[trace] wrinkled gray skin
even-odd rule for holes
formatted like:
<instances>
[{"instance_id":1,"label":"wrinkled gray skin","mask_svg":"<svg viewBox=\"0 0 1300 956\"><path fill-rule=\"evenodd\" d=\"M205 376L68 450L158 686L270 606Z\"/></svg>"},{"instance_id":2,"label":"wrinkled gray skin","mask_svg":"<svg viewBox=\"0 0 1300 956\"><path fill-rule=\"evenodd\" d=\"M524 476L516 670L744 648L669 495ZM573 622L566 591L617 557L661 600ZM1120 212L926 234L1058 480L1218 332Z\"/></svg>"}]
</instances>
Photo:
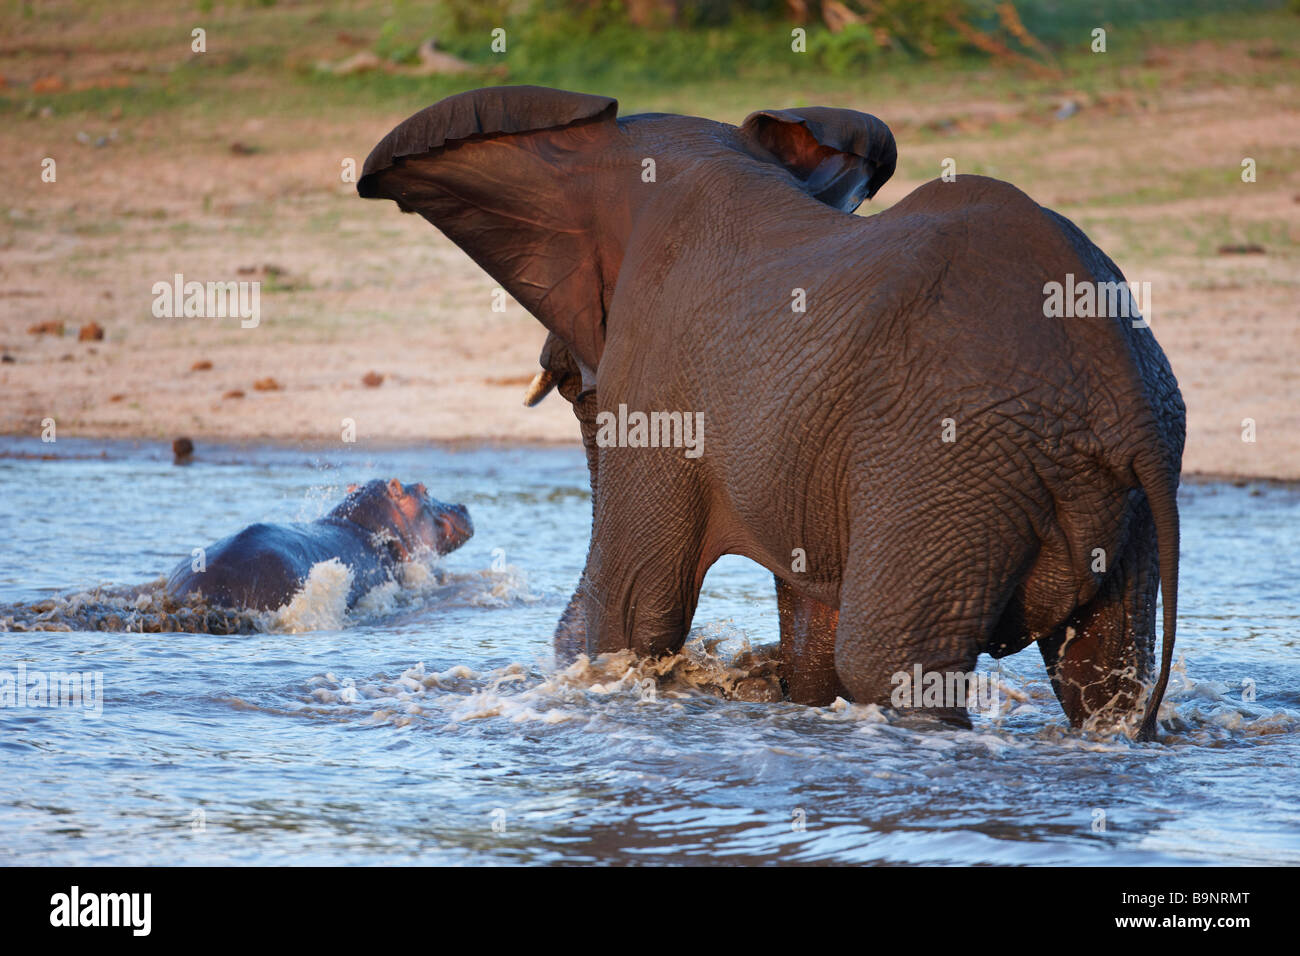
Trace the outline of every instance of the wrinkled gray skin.
<instances>
[{"instance_id":1,"label":"wrinkled gray skin","mask_svg":"<svg viewBox=\"0 0 1300 956\"><path fill-rule=\"evenodd\" d=\"M848 215L892 174L897 154L885 124L863 113L819 108L754 113L740 128L695 117L655 114L618 119L612 99L524 86L460 93L416 115L390 133L369 157L357 190L422 215L467 252L550 330L577 367L576 405L593 474L593 529L585 572L555 637L559 657L630 648L645 655L674 652L687 635L705 571L723 553L743 554L768 568L778 581L784 662L792 699L821 704L841 687L856 701L888 704L899 672L969 673L982 651L999 658L1037 641L1069 721L1124 718L1136 710L1152 670L1157 585L1164 593L1164 656L1139 732L1151 739L1173 649L1178 555L1177 489L1184 436L1184 408L1174 377L1150 330L1123 318L1045 318L1045 283L1124 280L1117 267L1074 226L1006 183L970 175L926 184L876 216ZM677 448L597 447L594 416L621 406L630 410L703 412L707 425L704 455L691 460ZM937 710L938 716L964 724L964 711Z\"/></svg>"},{"instance_id":2,"label":"wrinkled gray skin","mask_svg":"<svg viewBox=\"0 0 1300 956\"><path fill-rule=\"evenodd\" d=\"M774 575L778 600L781 640L780 682L785 696L792 701L809 704L826 704L838 697L851 698L851 694L837 678L833 666L811 667L818 657L833 660L835 634L838 612L818 602L805 600L778 575ZM582 367L563 341L549 332L538 360L542 368L526 391L524 405L534 407L554 389L569 402L579 422L587 459L594 503L596 495L599 456L596 442L598 406L594 384L589 379L584 385ZM586 650L579 590L570 601L556 634L557 659L567 660Z\"/></svg>"},{"instance_id":3,"label":"wrinkled gray skin","mask_svg":"<svg viewBox=\"0 0 1300 956\"><path fill-rule=\"evenodd\" d=\"M474 532L464 505L448 505L431 498L423 484L404 485L395 478L386 483L377 479L360 486L351 486L347 498L324 517L313 522L284 525L257 523L204 549L204 570L195 571L191 558L181 562L173 571L166 585L167 594L179 600L197 592L215 606L269 610L285 605L305 582L313 565L336 558L353 570L353 580L348 599L349 607L368 590L384 582L396 566L428 548L443 555L461 546Z\"/></svg>"}]
</instances>

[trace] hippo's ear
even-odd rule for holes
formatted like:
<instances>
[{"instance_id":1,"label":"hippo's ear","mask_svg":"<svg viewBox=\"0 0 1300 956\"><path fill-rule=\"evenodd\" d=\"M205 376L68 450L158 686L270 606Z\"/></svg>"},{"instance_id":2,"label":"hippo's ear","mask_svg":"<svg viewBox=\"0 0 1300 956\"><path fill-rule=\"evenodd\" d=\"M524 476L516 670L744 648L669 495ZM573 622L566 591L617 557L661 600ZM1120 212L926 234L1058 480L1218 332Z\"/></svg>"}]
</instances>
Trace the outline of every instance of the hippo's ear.
<instances>
[{"instance_id":1,"label":"hippo's ear","mask_svg":"<svg viewBox=\"0 0 1300 956\"><path fill-rule=\"evenodd\" d=\"M401 482L395 477L390 479L387 485L387 493L390 498L399 499L403 497L405 492Z\"/></svg>"},{"instance_id":2,"label":"hippo's ear","mask_svg":"<svg viewBox=\"0 0 1300 956\"><path fill-rule=\"evenodd\" d=\"M893 135L885 123L873 116L853 110L817 107L788 110L764 110L753 113L743 123L740 134L775 158L799 180L803 189L818 200L845 212L853 212L864 199L873 196L895 171L897 151Z\"/></svg>"},{"instance_id":3,"label":"hippo's ear","mask_svg":"<svg viewBox=\"0 0 1300 956\"><path fill-rule=\"evenodd\" d=\"M358 487L358 485L354 483L347 485L346 493L350 494L356 491Z\"/></svg>"},{"instance_id":4,"label":"hippo's ear","mask_svg":"<svg viewBox=\"0 0 1300 956\"><path fill-rule=\"evenodd\" d=\"M422 483L417 483L414 487L414 491L417 495L422 497L427 496L427 487Z\"/></svg>"}]
</instances>

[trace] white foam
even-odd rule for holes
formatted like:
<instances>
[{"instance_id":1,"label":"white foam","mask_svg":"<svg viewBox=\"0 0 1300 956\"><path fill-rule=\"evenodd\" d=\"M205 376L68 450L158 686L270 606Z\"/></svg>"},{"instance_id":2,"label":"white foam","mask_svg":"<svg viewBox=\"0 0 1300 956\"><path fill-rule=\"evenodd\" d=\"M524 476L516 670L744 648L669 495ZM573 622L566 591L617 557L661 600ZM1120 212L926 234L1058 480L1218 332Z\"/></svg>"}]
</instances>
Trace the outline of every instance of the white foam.
<instances>
[{"instance_id":1,"label":"white foam","mask_svg":"<svg viewBox=\"0 0 1300 956\"><path fill-rule=\"evenodd\" d=\"M271 617L271 629L289 633L299 633L308 631L338 629L345 626L348 614L348 597L352 587L354 575L352 569L336 558L313 565L304 583L287 604L276 610Z\"/></svg>"},{"instance_id":2,"label":"white foam","mask_svg":"<svg viewBox=\"0 0 1300 956\"><path fill-rule=\"evenodd\" d=\"M164 577L145 585L126 588L98 588L15 608L13 615L0 615L0 630L33 630L54 631L111 629L128 631L205 630L218 621L226 634L232 629L290 633L331 630L378 621L430 603L475 607L502 607L534 603L542 598L530 589L527 574L514 565L452 574L442 569L437 553L425 548L413 558L396 566L388 578L365 592L349 610L346 602L354 581L353 571L336 558L313 565L302 585L281 608L269 612L217 610L193 596L178 604L166 596Z\"/></svg>"},{"instance_id":3,"label":"white foam","mask_svg":"<svg viewBox=\"0 0 1300 956\"><path fill-rule=\"evenodd\" d=\"M507 565L501 569L487 569L458 576L457 582L464 590L466 603L481 607L503 607L523 603L534 603L541 598L530 590L526 573L514 565Z\"/></svg>"},{"instance_id":4,"label":"white foam","mask_svg":"<svg viewBox=\"0 0 1300 956\"><path fill-rule=\"evenodd\" d=\"M526 573L513 565L500 570L487 569L451 574L441 568L439 556L426 550L413 559L398 565L391 577L363 594L341 618L334 617L332 603L329 612L311 618L309 609L315 601L325 598L325 594L311 597L301 616L307 620L320 620L319 627L340 627L381 620L411 608L434 602L450 605L465 605L479 607L502 607L539 601L541 597L530 590ZM285 622L295 625L296 630L315 629L303 626L298 615L273 622L273 629L286 629Z\"/></svg>"},{"instance_id":5,"label":"white foam","mask_svg":"<svg viewBox=\"0 0 1300 956\"><path fill-rule=\"evenodd\" d=\"M550 669L516 663L482 673L459 663L437 673L417 663L396 677L380 675L356 681L357 698L370 723L406 726L416 721L451 729L483 721L504 720L514 724L556 725L572 721L588 722L615 708L656 707L680 710L682 701L706 695L736 701L753 701L753 684L775 683L779 645L752 645L745 633L728 621L696 629L679 654L660 659L637 659L629 650L592 658L582 655L566 668ZM996 756L1006 751L1044 745L1085 752L1147 752L1133 737L1138 718L1082 730L1069 728L1044 672L1026 676L1003 660L993 672L1001 703L994 714L972 713L973 730L917 725L878 705L853 704L839 697L827 707L803 708L786 703L772 706L774 722L790 715L846 724L862 734L935 750L977 746ZM1178 659L1160 715L1168 731L1162 735L1163 746L1209 743L1219 739L1295 732L1300 729L1300 714L1240 700L1240 687L1213 681L1197 681L1188 676L1186 660ZM307 682L313 702L346 706L344 683L330 673Z\"/></svg>"},{"instance_id":6,"label":"white foam","mask_svg":"<svg viewBox=\"0 0 1300 956\"><path fill-rule=\"evenodd\" d=\"M1245 700L1243 686L1220 681L1198 681L1188 675L1185 655L1180 655L1171 673L1169 685L1160 709L1160 719L1172 728L1175 742L1203 744L1231 737L1263 736L1284 733L1293 733L1300 730L1300 714L1290 710L1270 709L1254 701Z\"/></svg>"}]
</instances>

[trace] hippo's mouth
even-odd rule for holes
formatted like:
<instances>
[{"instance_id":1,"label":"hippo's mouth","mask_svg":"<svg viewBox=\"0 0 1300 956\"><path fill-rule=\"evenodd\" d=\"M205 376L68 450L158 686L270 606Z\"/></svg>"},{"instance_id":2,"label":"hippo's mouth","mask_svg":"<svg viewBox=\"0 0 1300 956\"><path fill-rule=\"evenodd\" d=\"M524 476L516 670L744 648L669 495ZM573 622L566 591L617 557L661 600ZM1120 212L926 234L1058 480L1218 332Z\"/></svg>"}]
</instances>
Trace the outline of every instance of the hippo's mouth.
<instances>
[{"instance_id":1,"label":"hippo's mouth","mask_svg":"<svg viewBox=\"0 0 1300 956\"><path fill-rule=\"evenodd\" d=\"M439 552L445 554L461 546L473 535L474 529L466 508L462 505L448 505L438 511L437 519L441 534Z\"/></svg>"}]
</instances>

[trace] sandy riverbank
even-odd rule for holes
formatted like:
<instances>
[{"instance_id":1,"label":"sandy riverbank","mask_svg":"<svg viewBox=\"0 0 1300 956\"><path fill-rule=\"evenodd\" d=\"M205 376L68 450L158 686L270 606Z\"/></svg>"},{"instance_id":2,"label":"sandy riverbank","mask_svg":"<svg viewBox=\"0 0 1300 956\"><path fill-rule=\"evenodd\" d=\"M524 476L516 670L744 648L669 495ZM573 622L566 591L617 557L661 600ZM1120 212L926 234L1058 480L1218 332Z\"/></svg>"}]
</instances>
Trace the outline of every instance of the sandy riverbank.
<instances>
[{"instance_id":1,"label":"sandy riverbank","mask_svg":"<svg viewBox=\"0 0 1300 956\"><path fill-rule=\"evenodd\" d=\"M0 209L0 396L0 433L36 435L51 417L63 436L334 441L352 419L359 440L576 441L577 429L567 405L555 396L531 410L520 404L545 333L515 302L502 314L491 311L492 281L428 224L385 203L364 203L339 176L341 161L363 155L403 115L240 117L241 92L218 125L210 113L114 118L14 117L0 129L0 176L13 186ZM1231 44L1210 51L1236 85L1209 85L1195 73L1208 51L1191 47L1164 54L1155 68L1166 81L1144 96L1078 94L1083 110L1066 121L1042 119L1040 102L991 102L968 84L862 100L848 92L831 104L868 108L895 126L903 162L866 214L889 205L938 172L943 157L957 157L958 169L1004 177L1079 222L1133 280L1152 283L1151 322L1179 378L1188 407L1187 473L1300 479L1300 172L1300 124L1295 123L1295 86L1263 84L1254 74L1274 65ZM177 273L194 280L261 279L261 324L243 330L236 319L154 318L151 288ZM1236 172L1243 154L1258 159L1259 182L1243 185ZM1263 238L1260 254L1221 253L1218 247ZM57 183L40 182L42 157L58 158ZM752 104L703 111L735 123ZM103 340L79 341L78 328L92 321L103 327ZM32 334L39 323L63 323L63 334ZM1256 441L1242 441L1244 419L1254 420ZM112 129L116 136L97 148L93 138ZM368 372L383 377L377 387L363 384Z\"/></svg>"}]
</instances>

